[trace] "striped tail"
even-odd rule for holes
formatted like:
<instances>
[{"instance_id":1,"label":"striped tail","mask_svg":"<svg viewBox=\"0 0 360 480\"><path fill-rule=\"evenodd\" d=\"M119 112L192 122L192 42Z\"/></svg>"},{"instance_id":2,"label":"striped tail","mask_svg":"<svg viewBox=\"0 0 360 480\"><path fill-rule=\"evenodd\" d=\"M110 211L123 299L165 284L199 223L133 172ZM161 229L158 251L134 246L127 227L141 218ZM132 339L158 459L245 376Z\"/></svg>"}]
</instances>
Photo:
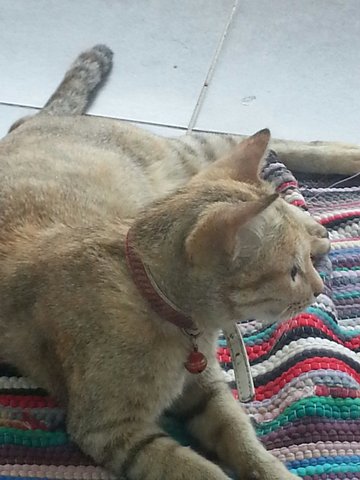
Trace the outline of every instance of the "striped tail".
<instances>
[{"instance_id":1,"label":"striped tail","mask_svg":"<svg viewBox=\"0 0 360 480\"><path fill-rule=\"evenodd\" d=\"M70 115L80 115L84 113L92 100L97 89L107 76L111 69L113 53L106 45L97 45L92 48L80 54L65 75L64 78L54 93L43 108L40 114L45 114L61 116Z\"/></svg>"}]
</instances>

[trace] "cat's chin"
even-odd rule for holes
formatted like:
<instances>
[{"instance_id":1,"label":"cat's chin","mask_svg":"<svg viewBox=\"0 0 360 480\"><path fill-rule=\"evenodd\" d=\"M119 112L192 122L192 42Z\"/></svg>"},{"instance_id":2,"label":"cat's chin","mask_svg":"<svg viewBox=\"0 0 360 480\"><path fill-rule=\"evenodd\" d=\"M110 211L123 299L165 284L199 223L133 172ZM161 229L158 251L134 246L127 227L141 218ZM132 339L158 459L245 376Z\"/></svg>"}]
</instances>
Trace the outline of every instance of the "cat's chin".
<instances>
[{"instance_id":1,"label":"cat's chin","mask_svg":"<svg viewBox=\"0 0 360 480\"><path fill-rule=\"evenodd\" d=\"M284 316L283 312L276 312L268 311L268 312L261 314L263 315L258 315L255 319L259 321L265 326L267 326L272 325L276 323L280 323L288 319L290 315L286 314Z\"/></svg>"},{"instance_id":2,"label":"cat's chin","mask_svg":"<svg viewBox=\"0 0 360 480\"><path fill-rule=\"evenodd\" d=\"M279 322L284 321L286 318L279 313L269 311L265 313L264 312L260 313L254 313L245 318L241 318L236 320L237 323L247 323L256 320L260 322L265 326L273 324Z\"/></svg>"},{"instance_id":3,"label":"cat's chin","mask_svg":"<svg viewBox=\"0 0 360 480\"><path fill-rule=\"evenodd\" d=\"M284 312L279 313L269 312L264 315L257 317L257 318L264 326L268 326L277 323L281 323L301 313L306 307L305 307L295 310L295 309L290 313L282 313Z\"/></svg>"}]
</instances>

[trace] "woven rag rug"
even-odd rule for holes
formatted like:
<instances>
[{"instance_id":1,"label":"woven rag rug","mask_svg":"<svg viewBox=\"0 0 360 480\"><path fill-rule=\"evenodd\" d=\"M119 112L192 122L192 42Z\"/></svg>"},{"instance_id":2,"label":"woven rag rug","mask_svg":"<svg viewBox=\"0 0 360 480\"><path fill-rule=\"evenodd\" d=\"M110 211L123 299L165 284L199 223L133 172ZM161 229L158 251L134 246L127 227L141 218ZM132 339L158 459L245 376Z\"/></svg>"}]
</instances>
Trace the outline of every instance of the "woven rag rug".
<instances>
[{"instance_id":1,"label":"woven rag rug","mask_svg":"<svg viewBox=\"0 0 360 480\"><path fill-rule=\"evenodd\" d=\"M360 204L360 188L358 179L331 187L340 177L297 177L300 187L291 173L280 163L272 151L264 171L264 177L274 183L287 200L304 209L306 203L310 211L329 231L332 242L332 250L328 259L324 259L319 268L326 284L325 293L319 297L317 302L300 315L280 324L264 328L259 321L251 321L242 327L256 389L256 399L244 407L252 418L257 434L268 450L284 462L291 471L306 479L360 479ZM44 479L109 479L110 475L87 458L71 441L65 431L65 413L53 399L9 365L0 364L0 480L19 478ZM225 376L236 396L231 360L224 336L219 337L218 357ZM183 430L169 419L164 419L164 425L183 445L191 441Z\"/></svg>"}]
</instances>

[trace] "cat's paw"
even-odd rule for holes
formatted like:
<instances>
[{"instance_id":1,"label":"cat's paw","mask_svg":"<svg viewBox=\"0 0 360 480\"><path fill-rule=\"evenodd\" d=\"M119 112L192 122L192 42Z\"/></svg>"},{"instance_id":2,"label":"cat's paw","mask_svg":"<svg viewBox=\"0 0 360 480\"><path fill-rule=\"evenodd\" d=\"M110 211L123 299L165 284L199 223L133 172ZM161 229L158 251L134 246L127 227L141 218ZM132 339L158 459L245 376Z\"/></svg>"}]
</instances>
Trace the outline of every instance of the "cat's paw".
<instances>
[{"instance_id":1,"label":"cat's paw","mask_svg":"<svg viewBox=\"0 0 360 480\"><path fill-rule=\"evenodd\" d=\"M266 475L266 477L263 477L263 480L300 480L300 477L296 476L298 475L293 474L285 468L285 469L279 472L275 472L274 474L270 475Z\"/></svg>"},{"instance_id":2,"label":"cat's paw","mask_svg":"<svg viewBox=\"0 0 360 480\"><path fill-rule=\"evenodd\" d=\"M299 480L301 478L287 470L285 466L281 464L278 468L274 469L268 469L262 472L257 471L250 474L247 480Z\"/></svg>"},{"instance_id":3,"label":"cat's paw","mask_svg":"<svg viewBox=\"0 0 360 480\"><path fill-rule=\"evenodd\" d=\"M266 452L261 459L261 460L255 463L252 470L248 470L247 480L301 480L298 476L289 471L284 464L280 460Z\"/></svg>"},{"instance_id":4,"label":"cat's paw","mask_svg":"<svg viewBox=\"0 0 360 480\"><path fill-rule=\"evenodd\" d=\"M311 221L307 225L307 230L311 237L310 243L311 249L311 255L313 259L326 255L329 253L331 247L331 243L329 239L329 235L327 229L323 226L310 217Z\"/></svg>"},{"instance_id":5,"label":"cat's paw","mask_svg":"<svg viewBox=\"0 0 360 480\"><path fill-rule=\"evenodd\" d=\"M308 215L308 220L305 224L305 226L309 234L318 238L327 239L329 238L329 235L327 229L322 225L316 221L313 217L309 216Z\"/></svg>"},{"instance_id":6,"label":"cat's paw","mask_svg":"<svg viewBox=\"0 0 360 480\"><path fill-rule=\"evenodd\" d=\"M327 229L317 221L310 215L297 207L289 205L290 210L297 221L297 222L301 223L311 238L311 255L315 257L327 254L330 249L330 244L329 235Z\"/></svg>"}]
</instances>

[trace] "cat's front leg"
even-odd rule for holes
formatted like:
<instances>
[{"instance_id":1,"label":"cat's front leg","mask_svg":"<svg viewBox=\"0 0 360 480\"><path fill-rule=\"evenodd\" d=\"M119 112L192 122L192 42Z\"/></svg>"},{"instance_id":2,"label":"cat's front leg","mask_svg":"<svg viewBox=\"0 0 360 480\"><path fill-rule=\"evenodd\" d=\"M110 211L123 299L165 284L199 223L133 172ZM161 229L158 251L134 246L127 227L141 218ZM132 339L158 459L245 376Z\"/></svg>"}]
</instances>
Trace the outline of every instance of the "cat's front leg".
<instances>
[{"instance_id":1,"label":"cat's front leg","mask_svg":"<svg viewBox=\"0 0 360 480\"><path fill-rule=\"evenodd\" d=\"M80 417L74 421L70 419L70 432L72 437L86 454L90 456L97 462L115 474L116 478L123 480L230 480L228 476L216 465L189 448L180 445L155 424L130 420L130 416L102 422L94 412L94 423L90 417L83 423Z\"/></svg>"},{"instance_id":2,"label":"cat's front leg","mask_svg":"<svg viewBox=\"0 0 360 480\"><path fill-rule=\"evenodd\" d=\"M289 472L283 464L266 450L257 438L249 418L240 405L233 397L228 387L224 381L219 367L215 361L201 375L190 381L182 397L174 406L172 413L185 422L191 432L200 442L206 450L213 452L218 456L219 460L227 465L242 479L277 480L298 480L298 477Z\"/></svg>"}]
</instances>

